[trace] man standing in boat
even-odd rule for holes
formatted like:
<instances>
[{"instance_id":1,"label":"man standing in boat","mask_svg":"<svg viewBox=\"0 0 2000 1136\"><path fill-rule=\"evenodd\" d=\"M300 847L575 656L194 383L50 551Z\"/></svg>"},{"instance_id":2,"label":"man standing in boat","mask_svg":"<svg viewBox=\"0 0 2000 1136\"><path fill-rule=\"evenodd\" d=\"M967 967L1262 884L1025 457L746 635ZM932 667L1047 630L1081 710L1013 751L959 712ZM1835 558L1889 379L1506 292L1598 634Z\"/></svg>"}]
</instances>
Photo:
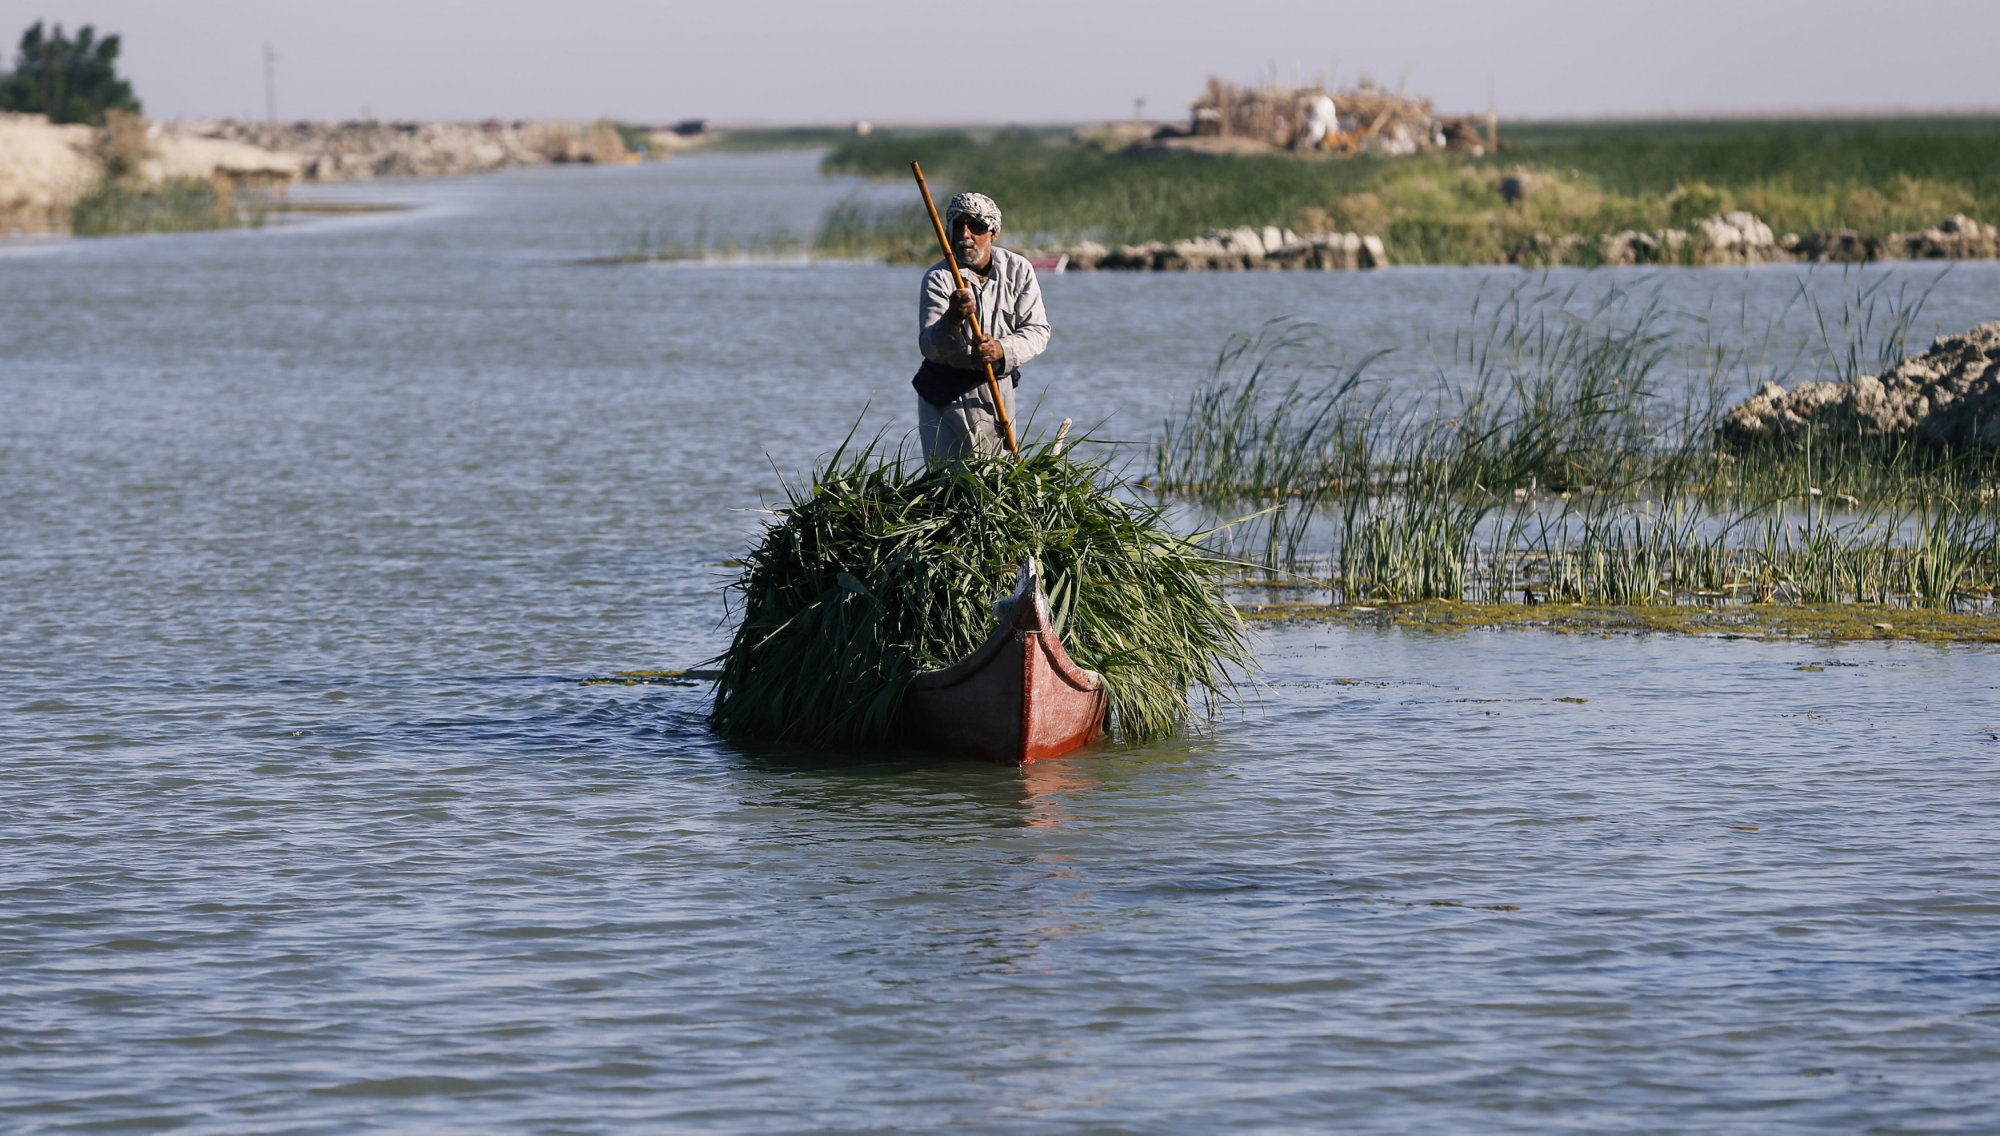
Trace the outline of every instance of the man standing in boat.
<instances>
[{"instance_id":1,"label":"man standing in boat","mask_svg":"<svg viewBox=\"0 0 2000 1136\"><path fill-rule=\"evenodd\" d=\"M925 274L920 297L919 346L925 362L912 381L919 395L919 436L927 462L947 461L975 453L1004 453L1006 441L984 368L990 362L996 375L1008 420L1013 421L1020 365L1044 351L1051 332L1035 270L1025 257L995 245L1001 226L1001 210L987 195L961 192L949 202L943 223L968 287L955 289L950 265L942 259ZM971 318L974 314L983 334L974 335Z\"/></svg>"}]
</instances>

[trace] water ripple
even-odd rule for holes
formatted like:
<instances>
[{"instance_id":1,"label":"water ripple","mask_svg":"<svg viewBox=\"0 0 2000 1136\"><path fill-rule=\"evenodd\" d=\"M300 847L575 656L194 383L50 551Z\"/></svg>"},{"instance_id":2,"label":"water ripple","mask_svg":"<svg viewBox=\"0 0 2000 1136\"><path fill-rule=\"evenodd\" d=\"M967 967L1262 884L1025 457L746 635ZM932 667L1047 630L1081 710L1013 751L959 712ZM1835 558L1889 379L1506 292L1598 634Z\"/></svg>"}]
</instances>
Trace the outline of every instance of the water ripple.
<instances>
[{"instance_id":1,"label":"water ripple","mask_svg":"<svg viewBox=\"0 0 2000 1136\"><path fill-rule=\"evenodd\" d=\"M808 215L853 187L818 183L808 155L397 186L432 206L391 223L66 246L0 262L0 401L0 770L0 1128L41 1132L823 1132L1988 1131L2000 1095L2000 826L1995 649L1403 631L1297 625L1260 632L1270 680L1253 706L1192 737L1013 769L726 743L706 733L704 687L584 685L595 674L696 665L724 642L718 587L767 495L881 389L870 423L906 413L908 269L861 266L585 270L567 262L668 208ZM1055 277L1049 287L1064 333L1033 381L1149 426L1225 335L1284 309L1392 340L1452 321L1498 273L1454 270L1218 280ZM1635 273L1696 307L1722 288L1783 334L1794 274ZM1946 322L1990 302L1989 270L1969 265L1941 286Z\"/></svg>"}]
</instances>

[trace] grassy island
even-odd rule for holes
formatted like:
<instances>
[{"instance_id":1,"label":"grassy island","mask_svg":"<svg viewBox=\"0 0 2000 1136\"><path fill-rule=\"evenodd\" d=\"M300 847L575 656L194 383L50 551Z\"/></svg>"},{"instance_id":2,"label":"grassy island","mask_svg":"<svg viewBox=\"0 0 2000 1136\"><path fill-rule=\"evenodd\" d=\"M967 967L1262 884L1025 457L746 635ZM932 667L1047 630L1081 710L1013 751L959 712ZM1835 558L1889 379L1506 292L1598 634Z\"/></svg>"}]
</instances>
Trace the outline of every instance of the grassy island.
<instances>
[{"instance_id":1,"label":"grassy island","mask_svg":"<svg viewBox=\"0 0 2000 1136\"><path fill-rule=\"evenodd\" d=\"M825 170L882 178L907 177L912 158L943 183L987 192L1003 203L1013 243L1051 248L1088 239L1109 244L1178 240L1212 229L1269 225L1305 233L1339 231L1380 235L1397 264L1479 264L1531 260L1568 241L1571 263L1591 263L1598 237L1621 231L1684 229L1707 217L1736 210L1752 212L1779 234L1849 230L1865 241L1926 229L1958 213L1990 223L2000 219L2000 117L1905 119L1524 124L1507 127L1501 152L1479 156L1445 153L1395 157L1285 153L1221 156L1147 147L1109 148L1057 131L886 133L848 137L826 155ZM924 258L927 238L918 210L849 207L830 215L819 242L828 254ZM1521 192L1511 204L1501 187L1512 176Z\"/></svg>"}]
</instances>

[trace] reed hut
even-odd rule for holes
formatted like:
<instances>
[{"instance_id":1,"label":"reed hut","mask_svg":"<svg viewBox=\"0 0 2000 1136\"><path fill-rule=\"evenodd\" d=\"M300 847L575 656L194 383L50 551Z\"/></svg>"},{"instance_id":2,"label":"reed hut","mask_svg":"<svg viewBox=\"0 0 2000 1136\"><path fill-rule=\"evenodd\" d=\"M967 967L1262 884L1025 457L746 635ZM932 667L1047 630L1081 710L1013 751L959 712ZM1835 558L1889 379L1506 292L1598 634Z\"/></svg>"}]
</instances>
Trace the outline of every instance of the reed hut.
<instances>
[{"instance_id":1,"label":"reed hut","mask_svg":"<svg viewBox=\"0 0 2000 1136\"><path fill-rule=\"evenodd\" d=\"M1331 94L1339 112L1340 130L1328 135L1324 145L1334 150L1378 150L1390 153L1412 153L1451 145L1430 100L1383 88L1364 78L1350 88L1332 93L1319 83L1306 86L1242 86L1211 76L1202 95L1191 104L1191 133L1197 136L1252 139L1278 147L1298 148L1306 135L1307 110L1316 99Z\"/></svg>"}]
</instances>

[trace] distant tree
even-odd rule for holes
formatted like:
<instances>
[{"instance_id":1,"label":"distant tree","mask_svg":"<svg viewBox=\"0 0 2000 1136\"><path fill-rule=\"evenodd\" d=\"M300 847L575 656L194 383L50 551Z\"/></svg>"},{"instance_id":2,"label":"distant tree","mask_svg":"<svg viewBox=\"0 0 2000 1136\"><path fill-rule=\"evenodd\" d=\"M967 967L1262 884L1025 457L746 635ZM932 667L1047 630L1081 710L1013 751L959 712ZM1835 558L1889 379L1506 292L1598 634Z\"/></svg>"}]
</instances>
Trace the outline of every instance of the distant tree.
<instances>
[{"instance_id":1,"label":"distant tree","mask_svg":"<svg viewBox=\"0 0 2000 1136\"><path fill-rule=\"evenodd\" d=\"M117 77L114 65L122 44L116 33L97 40L93 26L83 25L73 40L65 36L60 23L48 34L39 19L21 36L14 72L0 79L0 111L47 114L53 123L102 123L107 111L118 110L136 114L141 108L128 82Z\"/></svg>"}]
</instances>

